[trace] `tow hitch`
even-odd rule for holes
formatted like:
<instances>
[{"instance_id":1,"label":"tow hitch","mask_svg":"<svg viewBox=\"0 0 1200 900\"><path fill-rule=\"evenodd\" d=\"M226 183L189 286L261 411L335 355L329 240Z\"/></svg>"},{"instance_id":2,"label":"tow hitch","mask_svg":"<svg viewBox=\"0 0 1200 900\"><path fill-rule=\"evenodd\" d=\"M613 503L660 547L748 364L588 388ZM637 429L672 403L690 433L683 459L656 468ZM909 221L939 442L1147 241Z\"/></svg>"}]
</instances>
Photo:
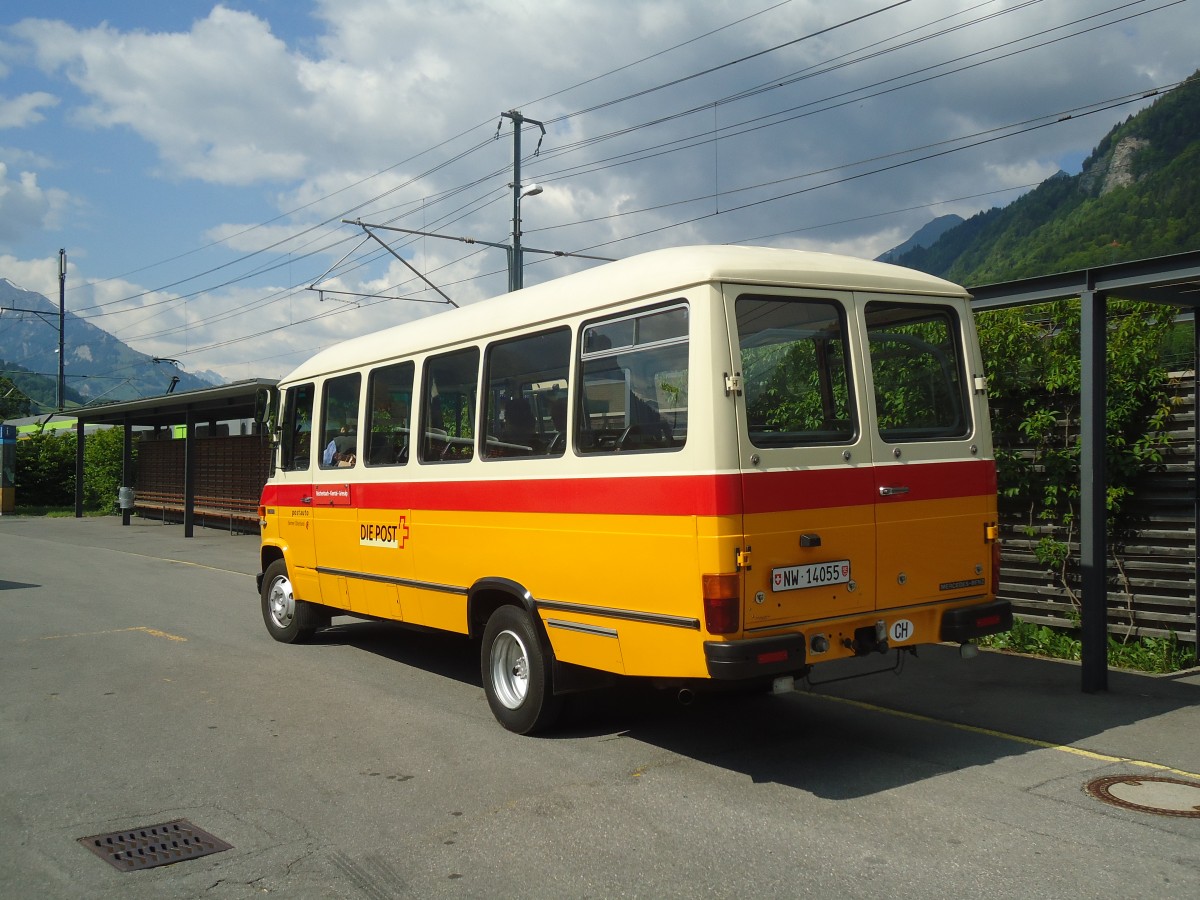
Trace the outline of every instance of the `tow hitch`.
<instances>
[{"instance_id":1,"label":"tow hitch","mask_svg":"<svg viewBox=\"0 0 1200 900\"><path fill-rule=\"evenodd\" d=\"M887 626L884 620L879 620L872 626L866 626L855 630L853 639L847 638L842 642L845 647L854 651L855 655L859 657L866 656L873 652L884 654L890 649L887 637Z\"/></svg>"}]
</instances>

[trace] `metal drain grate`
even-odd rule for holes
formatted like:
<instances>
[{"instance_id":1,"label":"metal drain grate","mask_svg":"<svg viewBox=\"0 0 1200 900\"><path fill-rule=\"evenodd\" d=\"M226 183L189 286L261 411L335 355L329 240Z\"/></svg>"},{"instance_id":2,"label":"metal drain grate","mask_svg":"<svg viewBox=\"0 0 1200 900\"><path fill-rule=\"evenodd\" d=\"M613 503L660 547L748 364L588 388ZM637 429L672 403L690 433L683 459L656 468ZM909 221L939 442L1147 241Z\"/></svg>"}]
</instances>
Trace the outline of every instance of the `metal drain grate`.
<instances>
[{"instance_id":1,"label":"metal drain grate","mask_svg":"<svg viewBox=\"0 0 1200 900\"><path fill-rule=\"evenodd\" d=\"M180 819L155 825L82 838L78 841L99 857L121 871L132 871L156 867L232 849L232 846L184 819Z\"/></svg>"},{"instance_id":2,"label":"metal drain grate","mask_svg":"<svg viewBox=\"0 0 1200 900\"><path fill-rule=\"evenodd\" d=\"M1200 818L1200 783L1159 776L1130 775L1108 776L1093 780L1084 786L1085 792L1095 798L1122 808L1164 816Z\"/></svg>"}]
</instances>

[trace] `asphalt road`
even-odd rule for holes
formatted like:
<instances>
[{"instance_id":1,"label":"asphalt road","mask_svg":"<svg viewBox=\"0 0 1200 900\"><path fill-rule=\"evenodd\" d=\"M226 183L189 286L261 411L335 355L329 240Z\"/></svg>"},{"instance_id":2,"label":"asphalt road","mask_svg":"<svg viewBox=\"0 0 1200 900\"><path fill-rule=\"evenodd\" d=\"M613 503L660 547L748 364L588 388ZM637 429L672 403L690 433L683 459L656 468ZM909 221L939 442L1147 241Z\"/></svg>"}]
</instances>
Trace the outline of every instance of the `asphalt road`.
<instances>
[{"instance_id":1,"label":"asphalt road","mask_svg":"<svg viewBox=\"0 0 1200 900\"><path fill-rule=\"evenodd\" d=\"M1107 694L1083 695L1073 665L994 654L963 662L954 648L931 647L897 676L880 675L775 697L703 698L687 708L641 684L575 699L563 727L545 739L512 736L493 721L480 686L476 646L463 639L344 619L309 646L280 646L265 634L255 589L257 538L201 529L188 541L179 526L116 519L52 520L8 516L0 521L0 895L15 898L105 898L680 897L1195 897L1200 886L1200 818L1119 808L1085 794L1083 785L1100 776L1131 774L1178 779L1166 803L1200 801L1200 673L1161 678L1112 673ZM143 871L119 871L84 848L79 839L183 818L232 845L232 849Z\"/></svg>"}]
</instances>

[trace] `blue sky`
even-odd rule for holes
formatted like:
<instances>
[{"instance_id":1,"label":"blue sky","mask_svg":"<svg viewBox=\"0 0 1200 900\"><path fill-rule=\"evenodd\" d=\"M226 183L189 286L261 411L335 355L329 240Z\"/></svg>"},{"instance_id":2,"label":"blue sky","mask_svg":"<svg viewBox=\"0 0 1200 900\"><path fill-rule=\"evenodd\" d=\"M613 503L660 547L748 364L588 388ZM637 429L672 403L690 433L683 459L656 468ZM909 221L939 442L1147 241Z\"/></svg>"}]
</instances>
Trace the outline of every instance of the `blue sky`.
<instances>
[{"instance_id":1,"label":"blue sky","mask_svg":"<svg viewBox=\"0 0 1200 900\"><path fill-rule=\"evenodd\" d=\"M523 180L545 188L522 204L528 246L617 257L677 244L751 242L875 257L942 213L965 215L1009 201L1061 167L1073 172L1107 130L1148 103L1138 96L1193 74L1200 19L1196 0L965 0L854 0L833 4L810 0L546 0L536 3L429 0L284 0L68 2L15 0L0 11L0 277L56 297L58 248L69 253L68 308L147 353L179 359L189 371L214 370L229 378L276 377L332 342L439 310L435 294L343 217L505 243L511 230L511 123L498 114L514 108L549 125L537 158L535 130L524 134ZM504 253L426 237L395 242L394 249L462 305L505 290ZM528 257L527 284L587 265Z\"/></svg>"}]
</instances>

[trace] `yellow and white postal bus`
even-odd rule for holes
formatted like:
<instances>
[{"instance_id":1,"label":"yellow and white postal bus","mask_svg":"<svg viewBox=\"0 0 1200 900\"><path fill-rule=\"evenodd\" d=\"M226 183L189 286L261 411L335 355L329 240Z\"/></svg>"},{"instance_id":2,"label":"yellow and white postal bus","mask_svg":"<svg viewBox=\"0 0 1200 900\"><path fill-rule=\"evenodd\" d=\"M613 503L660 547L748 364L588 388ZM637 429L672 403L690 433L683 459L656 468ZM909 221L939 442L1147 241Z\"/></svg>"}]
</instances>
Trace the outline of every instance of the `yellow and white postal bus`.
<instances>
[{"instance_id":1,"label":"yellow and white postal bus","mask_svg":"<svg viewBox=\"0 0 1200 900\"><path fill-rule=\"evenodd\" d=\"M995 598L998 570L995 475L983 372L966 291L941 279L893 266L831 255L763 248L711 246L652 252L346 342L318 354L281 381L277 462L263 493L260 593L264 622L277 641L302 642L340 613L400 621L478 637L486 698L501 725L524 734L550 725L564 693L624 675L688 685L737 681L787 684L821 662L944 641L963 642L1011 627L1011 608Z\"/></svg>"}]
</instances>

